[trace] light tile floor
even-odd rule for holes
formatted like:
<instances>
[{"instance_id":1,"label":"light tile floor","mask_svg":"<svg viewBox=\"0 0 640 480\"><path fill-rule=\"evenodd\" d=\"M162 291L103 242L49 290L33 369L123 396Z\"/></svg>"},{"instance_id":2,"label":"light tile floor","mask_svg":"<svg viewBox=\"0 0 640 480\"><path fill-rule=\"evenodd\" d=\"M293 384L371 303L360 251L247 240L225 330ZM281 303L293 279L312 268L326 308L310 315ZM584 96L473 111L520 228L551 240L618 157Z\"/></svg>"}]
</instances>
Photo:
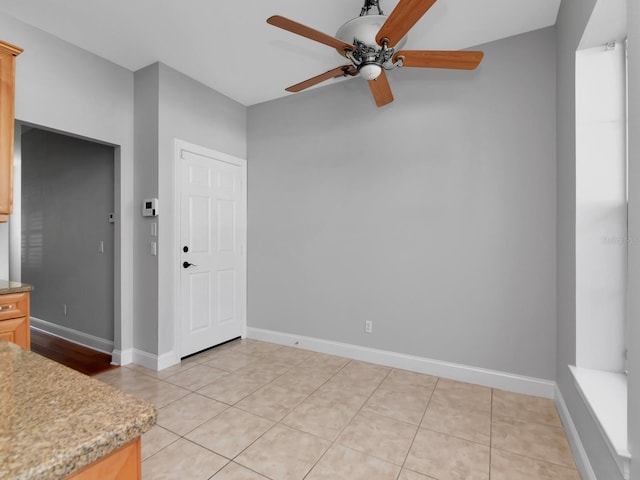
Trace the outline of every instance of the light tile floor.
<instances>
[{"instance_id":1,"label":"light tile floor","mask_svg":"<svg viewBox=\"0 0 640 480\"><path fill-rule=\"evenodd\" d=\"M187 479L242 480L477 480L580 480L554 401L444 379L253 340L237 340L185 360L181 364L158 373L135 365L106 372L95 377L155 404L159 410L157 425L142 438L143 480Z\"/></svg>"}]
</instances>

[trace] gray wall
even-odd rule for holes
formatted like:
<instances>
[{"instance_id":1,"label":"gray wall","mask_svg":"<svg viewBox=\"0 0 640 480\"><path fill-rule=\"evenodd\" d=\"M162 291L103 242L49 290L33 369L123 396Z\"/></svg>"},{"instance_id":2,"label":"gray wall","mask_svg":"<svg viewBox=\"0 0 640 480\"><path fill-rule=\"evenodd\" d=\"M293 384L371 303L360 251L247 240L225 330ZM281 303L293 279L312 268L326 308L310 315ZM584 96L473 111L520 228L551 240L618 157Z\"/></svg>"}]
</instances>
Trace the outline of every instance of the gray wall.
<instances>
[{"instance_id":1,"label":"gray wall","mask_svg":"<svg viewBox=\"0 0 640 480\"><path fill-rule=\"evenodd\" d=\"M163 65L155 65L136 74L118 66L4 14L0 14L1 38L24 48L24 53L18 57L16 77L16 118L24 122L115 145L116 210L116 267L115 343L117 351L130 352L132 348L152 354L166 353L173 342L172 258L168 249L173 226L173 138L176 137L241 157L246 157L246 107ZM149 258L149 220L141 218L140 201L147 196L159 196L164 214L160 219L159 257ZM8 228L0 224L0 259L8 258ZM136 152L134 156L134 107L136 111ZM19 246L9 252L13 257L20 254ZM139 97L134 103L134 87ZM134 157L136 166L134 187Z\"/></svg>"},{"instance_id":2,"label":"gray wall","mask_svg":"<svg viewBox=\"0 0 640 480\"><path fill-rule=\"evenodd\" d=\"M114 330L114 225L107 222L114 205L114 148L88 141L37 129L29 129L22 137L22 281L38 286L31 294L31 316L112 342ZM102 241L103 253L98 250ZM67 306L65 315L63 304Z\"/></svg>"},{"instance_id":3,"label":"gray wall","mask_svg":"<svg viewBox=\"0 0 640 480\"><path fill-rule=\"evenodd\" d=\"M576 158L575 137L575 53L596 1L592 0L563 0L556 26L558 38L557 91L557 121L558 125L557 140L557 194L558 202L557 225L557 253L558 257L557 274L558 292L557 315L557 349L556 380L598 479L616 480L622 477L601 435L581 397L577 392L568 365L575 365L576 352L575 259ZM634 186L630 183L630 193Z\"/></svg>"},{"instance_id":4,"label":"gray wall","mask_svg":"<svg viewBox=\"0 0 640 480\"><path fill-rule=\"evenodd\" d=\"M555 32L550 28L479 46L486 53L482 65L474 72L406 69L388 74L397 101L382 109L375 108L367 85L358 78L249 108L249 325L254 327L320 338L553 380L555 372ZM374 321L374 334L364 334L364 320Z\"/></svg>"},{"instance_id":5,"label":"gray wall","mask_svg":"<svg viewBox=\"0 0 640 480\"><path fill-rule=\"evenodd\" d=\"M134 247L136 267L134 271L134 283L137 287L134 308L136 321L133 326L134 343L138 350L156 354L158 346L158 258L150 255L151 230L150 222L158 222L157 218L145 218L141 216L142 199L158 197L158 181L159 77L159 64L154 64L135 72L135 113L134 117L135 139L135 159L134 182L135 196L133 208L136 219Z\"/></svg>"},{"instance_id":6,"label":"gray wall","mask_svg":"<svg viewBox=\"0 0 640 480\"><path fill-rule=\"evenodd\" d=\"M242 158L247 158L247 108L239 103L225 96L165 65L160 64L159 146L159 196L161 200L162 212L159 223L159 245L160 249L159 264L159 333L158 346L160 355L177 349L175 334L175 311L174 296L176 281L176 268L179 259L178 245L172 245L174 234L180 227L175 221L175 175L174 140L178 139Z\"/></svg>"},{"instance_id":7,"label":"gray wall","mask_svg":"<svg viewBox=\"0 0 640 480\"><path fill-rule=\"evenodd\" d=\"M629 53L628 59L629 89L628 104L629 108L628 127L630 132L636 133L629 135L629 168L628 172L629 192L629 234L631 241L629 245L629 292L635 292L628 295L628 322L629 374L628 378L629 388L628 405L633 406L628 410L629 448L633 457L631 465L631 480L640 480L640 407L640 372L640 296L636 293L640 291L640 138L637 134L640 130L640 2L628 0L627 6Z\"/></svg>"},{"instance_id":8,"label":"gray wall","mask_svg":"<svg viewBox=\"0 0 640 480\"><path fill-rule=\"evenodd\" d=\"M179 227L174 220L175 210L175 175L174 142L176 138L246 159L247 132L247 108L161 63L157 63L135 73L136 185L135 215L141 219L136 224L135 250L136 254L136 281L141 295L136 299L134 335L137 348L151 354L162 355L176 353L174 304L175 272L178 252L174 251L174 232ZM141 200L147 197L159 197L159 215L156 219L140 217ZM158 257L150 255L150 242L154 240L158 241ZM159 237L153 239L150 234L151 222L157 222Z\"/></svg>"},{"instance_id":9,"label":"gray wall","mask_svg":"<svg viewBox=\"0 0 640 480\"><path fill-rule=\"evenodd\" d=\"M555 166L554 29L545 30L486 45L487 57L477 72L443 72L407 69L389 74L398 101L380 111L374 107L367 88L357 79L249 108L250 201L249 206L249 317L251 326L314 336L557 380L599 478L620 478L594 424L576 393L566 365L575 362L575 179L574 52L596 0L563 0L557 26L557 170ZM152 353L165 352L171 342L171 308L158 313L170 300L172 260L161 244L158 271L149 257L147 221L140 220L139 199L157 192L172 212L172 136L242 157L246 151L245 108L168 68L158 64L149 97L143 100L139 119L151 121L140 145L145 165L136 171L137 193L134 199L134 77L133 73L0 13L2 38L25 48L17 63L16 117L21 120L116 145L116 176L121 179L115 201L118 221L114 228L122 246L117 264L116 347L124 350L133 347L134 298L140 297L135 310L138 347ZM639 49L638 3L629 1L630 131L638 131ZM630 294L630 405L640 404L640 299ZM630 237L640 238L637 192L640 187L638 138L630 137ZM630 243L630 288L636 292L640 277L639 242ZM631 452L640 452L640 412L631 408L629 426ZM172 219L161 217L161 243L171 235ZM6 259L6 226L0 226L0 258ZM374 320L374 335L363 335L364 318ZM637 461L632 464L632 480L640 479Z\"/></svg>"}]
</instances>

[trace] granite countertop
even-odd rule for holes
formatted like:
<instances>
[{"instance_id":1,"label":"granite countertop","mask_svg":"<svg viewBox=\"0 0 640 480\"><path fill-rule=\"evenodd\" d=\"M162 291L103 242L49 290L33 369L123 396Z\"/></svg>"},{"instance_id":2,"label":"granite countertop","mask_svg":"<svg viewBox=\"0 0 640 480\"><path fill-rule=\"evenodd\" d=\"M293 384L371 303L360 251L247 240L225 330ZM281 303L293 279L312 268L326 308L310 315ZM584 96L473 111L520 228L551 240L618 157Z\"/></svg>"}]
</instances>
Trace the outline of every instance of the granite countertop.
<instances>
[{"instance_id":1,"label":"granite countertop","mask_svg":"<svg viewBox=\"0 0 640 480\"><path fill-rule=\"evenodd\" d=\"M58 480L95 461L135 439L150 429L155 423L157 412L154 406L92 378L0 339L0 479L16 479Z\"/></svg>"},{"instance_id":2,"label":"granite countertop","mask_svg":"<svg viewBox=\"0 0 640 480\"><path fill-rule=\"evenodd\" d=\"M21 282L16 282L4 280L0 280L0 295L7 294L17 293L30 291L34 289L32 285L20 283Z\"/></svg>"}]
</instances>

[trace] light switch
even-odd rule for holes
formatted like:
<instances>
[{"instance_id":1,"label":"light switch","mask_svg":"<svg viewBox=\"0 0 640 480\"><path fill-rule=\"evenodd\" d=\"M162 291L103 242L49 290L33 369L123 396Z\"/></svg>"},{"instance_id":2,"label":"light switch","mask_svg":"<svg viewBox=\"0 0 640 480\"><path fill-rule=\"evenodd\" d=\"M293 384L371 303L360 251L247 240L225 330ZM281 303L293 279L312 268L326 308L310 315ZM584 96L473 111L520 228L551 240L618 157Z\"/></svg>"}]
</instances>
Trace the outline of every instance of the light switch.
<instances>
[{"instance_id":1,"label":"light switch","mask_svg":"<svg viewBox=\"0 0 640 480\"><path fill-rule=\"evenodd\" d=\"M157 256L157 242L151 242L151 255L153 256Z\"/></svg>"},{"instance_id":2,"label":"light switch","mask_svg":"<svg viewBox=\"0 0 640 480\"><path fill-rule=\"evenodd\" d=\"M156 237L157 235L157 228L158 224L156 222L152 222L151 225L151 235L152 237Z\"/></svg>"}]
</instances>

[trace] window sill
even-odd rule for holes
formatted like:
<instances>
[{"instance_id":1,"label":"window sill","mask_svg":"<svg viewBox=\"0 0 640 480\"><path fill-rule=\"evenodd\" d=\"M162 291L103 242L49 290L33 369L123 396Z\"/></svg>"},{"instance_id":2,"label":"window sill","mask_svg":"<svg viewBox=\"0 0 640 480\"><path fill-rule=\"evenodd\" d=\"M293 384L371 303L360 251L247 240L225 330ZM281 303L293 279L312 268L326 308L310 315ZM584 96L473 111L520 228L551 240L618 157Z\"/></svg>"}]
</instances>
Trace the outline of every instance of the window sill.
<instances>
[{"instance_id":1,"label":"window sill","mask_svg":"<svg viewBox=\"0 0 640 480\"><path fill-rule=\"evenodd\" d=\"M624 478L628 480L631 455L628 449L627 430L627 375L597 370L570 366L577 388L605 439L608 446Z\"/></svg>"}]
</instances>

